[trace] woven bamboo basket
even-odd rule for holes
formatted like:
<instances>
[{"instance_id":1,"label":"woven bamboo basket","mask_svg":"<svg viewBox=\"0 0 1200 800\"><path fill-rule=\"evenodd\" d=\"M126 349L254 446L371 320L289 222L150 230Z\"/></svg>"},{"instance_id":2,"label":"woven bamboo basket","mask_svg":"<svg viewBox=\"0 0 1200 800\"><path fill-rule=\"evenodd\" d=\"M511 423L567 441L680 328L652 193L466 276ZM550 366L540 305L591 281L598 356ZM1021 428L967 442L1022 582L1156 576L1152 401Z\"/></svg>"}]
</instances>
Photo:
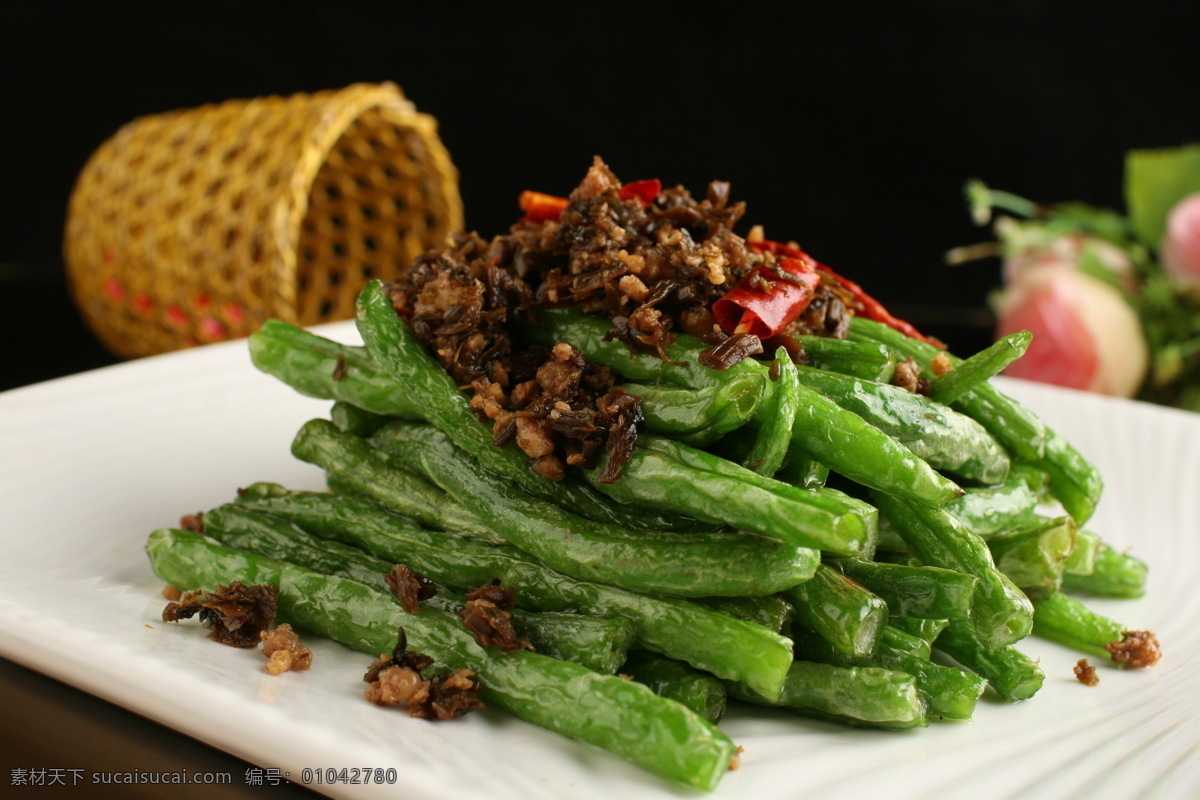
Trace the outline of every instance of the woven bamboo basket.
<instances>
[{"instance_id":1,"label":"woven bamboo basket","mask_svg":"<svg viewBox=\"0 0 1200 800\"><path fill-rule=\"evenodd\" d=\"M86 322L109 350L122 357L136 357L247 335L270 316L303 325L351 317L357 292L368 279L393 277L419 253L442 242L463 223L456 171L429 115L418 112L393 83L352 85L342 90L235 101L144 117L127 124L93 154L80 175L70 199L64 247L71 292Z\"/></svg>"}]
</instances>

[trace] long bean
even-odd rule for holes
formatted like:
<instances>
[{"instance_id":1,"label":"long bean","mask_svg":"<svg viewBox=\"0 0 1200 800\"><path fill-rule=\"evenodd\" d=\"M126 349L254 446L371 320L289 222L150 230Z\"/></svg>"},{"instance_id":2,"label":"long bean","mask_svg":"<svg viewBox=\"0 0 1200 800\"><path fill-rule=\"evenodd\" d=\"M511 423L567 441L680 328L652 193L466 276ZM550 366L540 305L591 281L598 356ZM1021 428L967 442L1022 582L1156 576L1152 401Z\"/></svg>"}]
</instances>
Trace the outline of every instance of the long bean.
<instances>
[{"instance_id":1,"label":"long bean","mask_svg":"<svg viewBox=\"0 0 1200 800\"><path fill-rule=\"evenodd\" d=\"M704 446L741 427L754 417L764 397L768 382L765 375L750 372L739 375L725 383L696 390L665 384L656 385L629 383L623 387L641 400L641 409L647 431L672 437L694 446Z\"/></svg>"},{"instance_id":2,"label":"long bean","mask_svg":"<svg viewBox=\"0 0 1200 800\"><path fill-rule=\"evenodd\" d=\"M1064 576L1063 587L1069 591L1107 597L1136 598L1144 594L1148 571L1148 565L1136 557L1119 551L1095 537L1095 550L1091 570L1085 573L1078 569L1074 573L1069 569Z\"/></svg>"},{"instance_id":3,"label":"long bean","mask_svg":"<svg viewBox=\"0 0 1200 800\"><path fill-rule=\"evenodd\" d=\"M784 595L794 606L796 622L815 632L846 654L859 657L868 657L873 654L887 621L888 606L882 599L835 569L822 564L817 570L812 580L789 589Z\"/></svg>"},{"instance_id":4,"label":"long bean","mask_svg":"<svg viewBox=\"0 0 1200 800\"><path fill-rule=\"evenodd\" d=\"M661 437L641 436L616 483L597 486L616 500L646 508L667 508L706 521L726 524L793 544L845 555L867 554L873 550L878 513L865 503L827 490L804 490L779 482L712 454ZM603 466L599 465L588 474L597 475Z\"/></svg>"},{"instance_id":5,"label":"long bean","mask_svg":"<svg viewBox=\"0 0 1200 800\"><path fill-rule=\"evenodd\" d=\"M1024 460L1040 459L1045 453L1046 430L1044 424L1031 412L1016 401L1002 394L989 383L978 385L955 401L956 408L979 422L1011 452ZM858 316L851 319L848 337L855 341L867 341L886 345L904 358L913 357L923 369L923 376L931 379L935 376L930 367L932 360L943 351L908 336L884 324ZM952 363L961 360L946 354Z\"/></svg>"},{"instance_id":6,"label":"long bean","mask_svg":"<svg viewBox=\"0 0 1200 800\"><path fill-rule=\"evenodd\" d=\"M797 637L796 645L798 657L841 666L872 666L908 673L916 679L917 688L927 705L929 716L943 719L962 720L969 719L987 684L986 678L963 670L930 662L930 646L924 640L889 625L884 631L876 652L868 659L848 656L817 637Z\"/></svg>"},{"instance_id":7,"label":"long bean","mask_svg":"<svg viewBox=\"0 0 1200 800\"><path fill-rule=\"evenodd\" d=\"M786 457L798 408L799 397L797 391L797 369L784 348L778 348L771 371L774 382L770 396L764 409L763 421L759 426L752 445L742 463L749 469L761 475L769 477L779 470Z\"/></svg>"},{"instance_id":8,"label":"long bean","mask_svg":"<svg viewBox=\"0 0 1200 800\"><path fill-rule=\"evenodd\" d=\"M1032 334L1026 329L1000 338L988 347L954 366L949 372L934 377L931 381L930 397L940 403L950 404L996 375L1023 355L1032 341Z\"/></svg>"},{"instance_id":9,"label":"long bean","mask_svg":"<svg viewBox=\"0 0 1200 800\"><path fill-rule=\"evenodd\" d=\"M712 676L698 671L684 663L642 651L632 651L620 669L620 673L646 685L657 695L679 702L710 722L716 724L724 716L727 692L723 683Z\"/></svg>"},{"instance_id":10,"label":"long bean","mask_svg":"<svg viewBox=\"0 0 1200 800\"><path fill-rule=\"evenodd\" d=\"M419 470L461 502L501 536L554 569L577 578L639 591L688 597L769 595L809 579L820 557L815 550L762 537L737 533L717 532L688 534L629 530L592 521L513 489L510 483L472 461L438 430L410 423L392 423L379 430L371 441ZM316 435L318 421L306 425ZM347 440L347 448L357 444Z\"/></svg>"},{"instance_id":11,"label":"long bean","mask_svg":"<svg viewBox=\"0 0 1200 800\"><path fill-rule=\"evenodd\" d=\"M146 546L155 574L174 585L199 588L239 580L247 584L277 585L280 616L294 624L371 655L389 651L401 626L412 649L428 654L440 665L472 669L484 685L483 697L542 727L605 749L662 776L706 790L714 788L728 768L735 751L733 743L715 727L680 704L664 700L644 686L615 676L604 676L576 664L525 651L504 652L479 647L457 618L427 607L415 615L406 614L386 593L344 578L327 575L211 543L199 535L181 531L156 530Z\"/></svg>"},{"instance_id":12,"label":"long bean","mask_svg":"<svg viewBox=\"0 0 1200 800\"><path fill-rule=\"evenodd\" d=\"M877 492L872 494L876 505L894 523L913 553L926 564L954 570L972 575L979 579L971 609L971 623L984 643L992 647L998 647L1018 641L1032 631L1032 607L1028 598L1006 577L997 569L985 542L947 512L928 508Z\"/></svg>"},{"instance_id":13,"label":"long bean","mask_svg":"<svg viewBox=\"0 0 1200 800\"><path fill-rule=\"evenodd\" d=\"M978 579L972 575L937 567L885 563L852 558L827 559L827 564L862 585L885 601L889 614L934 619L965 618L969 615Z\"/></svg>"},{"instance_id":14,"label":"long bean","mask_svg":"<svg viewBox=\"0 0 1200 800\"><path fill-rule=\"evenodd\" d=\"M1044 673L1035 661L1013 646L990 647L980 639L973 627L967 621L952 621L941 633L935 642L935 648L944 652L965 667L987 679L989 686L1005 701L1027 700L1039 691L1044 682Z\"/></svg>"},{"instance_id":15,"label":"long bean","mask_svg":"<svg viewBox=\"0 0 1200 800\"><path fill-rule=\"evenodd\" d=\"M416 396L381 370L365 348L341 344L282 321L272 319L266 321L248 340L251 360L258 369L275 377L304 395L321 399L340 400L359 408L379 414L417 421L424 419L423 410Z\"/></svg>"},{"instance_id":16,"label":"long bean","mask_svg":"<svg viewBox=\"0 0 1200 800\"><path fill-rule=\"evenodd\" d=\"M796 661L790 670L778 699L770 700L753 694L737 684L729 685L730 694L740 700L761 705L786 708L808 716L839 721L852 725L889 728L921 727L928 724L925 704L917 688L916 680L907 673L874 667L843 667L807 661Z\"/></svg>"},{"instance_id":17,"label":"long bean","mask_svg":"<svg viewBox=\"0 0 1200 800\"><path fill-rule=\"evenodd\" d=\"M766 695L778 692L791 659L791 641L774 631L682 599L635 593L605 585L580 581L554 571L514 547L489 545L441 532L424 530L391 515L366 500L318 492L301 492L254 501L253 507L283 518L316 535L358 547L390 563L402 563L437 582L460 592L499 579L506 586L516 587L521 606L536 611L569 611L627 618L633 625L637 646L684 662L725 679L743 681Z\"/></svg>"},{"instance_id":18,"label":"long bean","mask_svg":"<svg viewBox=\"0 0 1200 800\"><path fill-rule=\"evenodd\" d=\"M494 540L494 532L486 523L431 482L403 468L402 464L353 435L342 433L328 420L313 420L301 428L293 439L292 452L295 457L323 468L333 484L375 497L393 512L411 519L421 525L441 530L459 531L482 540Z\"/></svg>"},{"instance_id":19,"label":"long bean","mask_svg":"<svg viewBox=\"0 0 1200 800\"><path fill-rule=\"evenodd\" d=\"M1034 632L1038 635L1085 653L1089 653L1125 666L1139 668L1155 664L1161 655L1159 642L1154 634L1144 631L1130 631L1124 625L1089 608L1078 600L1060 592L1035 600Z\"/></svg>"},{"instance_id":20,"label":"long bean","mask_svg":"<svg viewBox=\"0 0 1200 800\"><path fill-rule=\"evenodd\" d=\"M249 506L252 500L218 507L204 514L205 534L228 546L330 575L339 575L380 589L393 565L358 548L332 541L318 539L287 520L252 510ZM514 627L533 644L537 651L556 658L572 660L598 672L613 674L624 660L633 638L632 627L627 619L590 616L554 612L532 613L517 610L514 614ZM428 602L439 608L456 612L465 602L465 597L443 590Z\"/></svg>"},{"instance_id":21,"label":"long bean","mask_svg":"<svg viewBox=\"0 0 1200 800\"><path fill-rule=\"evenodd\" d=\"M988 539L987 543L998 569L1019 586L1026 595L1032 598L1041 597L1059 590L1062 586L1066 559L1075 547L1076 531L1074 523L1069 516L1043 520L1028 529L999 534Z\"/></svg>"},{"instance_id":22,"label":"long bean","mask_svg":"<svg viewBox=\"0 0 1200 800\"><path fill-rule=\"evenodd\" d=\"M1002 446L976 421L922 395L894 386L867 381L809 367L797 368L797 378L802 384L855 414L898 441L931 466L983 484L998 484L1007 477L1010 461Z\"/></svg>"}]
</instances>

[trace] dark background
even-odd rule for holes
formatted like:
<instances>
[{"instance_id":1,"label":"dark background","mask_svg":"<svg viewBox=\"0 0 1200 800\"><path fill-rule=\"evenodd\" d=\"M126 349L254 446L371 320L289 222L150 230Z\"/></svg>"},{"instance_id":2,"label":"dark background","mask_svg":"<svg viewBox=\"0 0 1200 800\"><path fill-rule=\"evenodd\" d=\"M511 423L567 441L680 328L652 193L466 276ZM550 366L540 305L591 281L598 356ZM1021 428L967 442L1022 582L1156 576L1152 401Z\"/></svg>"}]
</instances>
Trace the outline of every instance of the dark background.
<instances>
[{"instance_id":1,"label":"dark background","mask_svg":"<svg viewBox=\"0 0 1200 800\"><path fill-rule=\"evenodd\" d=\"M771 238L794 239L823 261L863 284L897 312L967 353L986 343L990 324L984 298L999 276L995 261L950 269L941 260L946 249L987 238L969 219L960 190L970 176L1039 200L1079 199L1120 208L1123 152L1128 148L1177 145L1200 138L1200 70L1193 3L947 2L906 4L823 4L777 17L734 3L718 13L689 2L661 11L584 3L520 15L403 3L179 4L47 6L42 11L0 11L3 128L0 134L0 286L0 390L113 362L76 316L62 278L61 235L71 185L90 153L123 124L138 116L232 98L336 88L360 81L395 80L420 109L435 116L460 176L468 226L487 236L503 231L516 217L515 197L525 187L564 195L581 178L594 154L601 154L625 181L655 176L702 193L709 179L724 179L750 208L743 224L762 223Z\"/></svg>"}]
</instances>

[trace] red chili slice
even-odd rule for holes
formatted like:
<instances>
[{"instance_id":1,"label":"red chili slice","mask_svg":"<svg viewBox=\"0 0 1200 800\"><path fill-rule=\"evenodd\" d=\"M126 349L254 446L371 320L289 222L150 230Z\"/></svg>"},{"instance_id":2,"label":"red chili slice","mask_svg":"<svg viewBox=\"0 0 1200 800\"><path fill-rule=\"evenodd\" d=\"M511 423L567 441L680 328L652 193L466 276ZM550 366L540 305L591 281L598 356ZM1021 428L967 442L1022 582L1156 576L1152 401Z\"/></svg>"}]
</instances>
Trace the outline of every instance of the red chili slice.
<instances>
[{"instance_id":1,"label":"red chili slice","mask_svg":"<svg viewBox=\"0 0 1200 800\"><path fill-rule=\"evenodd\" d=\"M731 334L741 332L750 333L762 339L774 336L799 316L807 308L813 297L820 278L816 270L816 262L804 254L799 258L785 258L778 262L779 267L795 277L799 282L783 280L766 268L760 267L745 277L732 289L714 303L712 312L721 328Z\"/></svg>"},{"instance_id":2,"label":"red chili slice","mask_svg":"<svg viewBox=\"0 0 1200 800\"><path fill-rule=\"evenodd\" d=\"M642 201L644 206L654 202L662 190L662 182L658 179L648 179L624 184L618 191L619 199L628 200L636 197Z\"/></svg>"},{"instance_id":3,"label":"red chili slice","mask_svg":"<svg viewBox=\"0 0 1200 800\"><path fill-rule=\"evenodd\" d=\"M887 325L908 336L943 349L945 345L937 340L925 336L909 323L892 315L882 304L864 291L860 285L838 274L825 265L814 261L814 268L828 275L840 284L861 306L861 315L867 318ZM802 251L797 248L784 243L768 240L761 240L747 243L750 249L759 253L768 252L790 258L807 257Z\"/></svg>"}]
</instances>

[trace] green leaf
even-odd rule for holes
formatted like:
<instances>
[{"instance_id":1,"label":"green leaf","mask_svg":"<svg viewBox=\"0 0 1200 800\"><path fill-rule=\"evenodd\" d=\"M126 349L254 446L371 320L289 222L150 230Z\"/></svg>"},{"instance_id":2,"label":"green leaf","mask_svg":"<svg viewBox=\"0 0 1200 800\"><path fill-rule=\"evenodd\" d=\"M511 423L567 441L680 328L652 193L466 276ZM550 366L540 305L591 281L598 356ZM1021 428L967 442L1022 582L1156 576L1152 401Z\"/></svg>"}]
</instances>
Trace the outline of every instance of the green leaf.
<instances>
[{"instance_id":1,"label":"green leaf","mask_svg":"<svg viewBox=\"0 0 1200 800\"><path fill-rule=\"evenodd\" d=\"M1125 194L1127 206L1135 234L1148 246L1157 249L1165 230L1167 217L1172 207L1186 196L1200 191L1200 143L1176 148L1130 151L1126 157Z\"/></svg>"}]
</instances>

